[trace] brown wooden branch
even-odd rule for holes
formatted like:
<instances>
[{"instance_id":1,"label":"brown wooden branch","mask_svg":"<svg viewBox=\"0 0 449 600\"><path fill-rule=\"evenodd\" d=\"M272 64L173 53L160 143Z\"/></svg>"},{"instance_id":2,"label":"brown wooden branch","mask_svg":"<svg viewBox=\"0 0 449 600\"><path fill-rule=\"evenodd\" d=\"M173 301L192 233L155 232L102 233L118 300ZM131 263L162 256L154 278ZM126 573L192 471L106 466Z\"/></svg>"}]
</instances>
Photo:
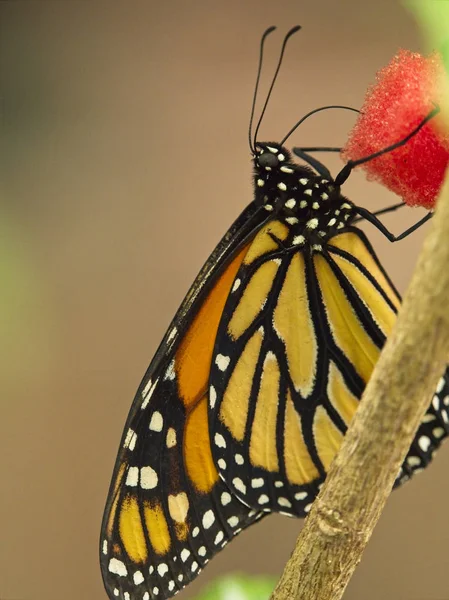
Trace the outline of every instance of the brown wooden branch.
<instances>
[{"instance_id":1,"label":"brown wooden branch","mask_svg":"<svg viewBox=\"0 0 449 600\"><path fill-rule=\"evenodd\" d=\"M342 595L361 557L392 488L394 481L449 358L449 176L446 177L438 205L395 327L385 346L339 452L332 464L326 481L298 538L294 551L272 596L272 600L338 600Z\"/></svg>"}]
</instances>

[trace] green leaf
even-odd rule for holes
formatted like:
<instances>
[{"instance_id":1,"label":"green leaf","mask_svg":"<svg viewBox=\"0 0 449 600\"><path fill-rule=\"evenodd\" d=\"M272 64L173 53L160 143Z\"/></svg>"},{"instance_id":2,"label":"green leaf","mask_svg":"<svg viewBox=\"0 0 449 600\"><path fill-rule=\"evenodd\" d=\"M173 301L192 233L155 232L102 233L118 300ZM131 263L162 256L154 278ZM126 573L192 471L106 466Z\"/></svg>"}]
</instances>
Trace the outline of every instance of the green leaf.
<instances>
[{"instance_id":1,"label":"green leaf","mask_svg":"<svg viewBox=\"0 0 449 600\"><path fill-rule=\"evenodd\" d=\"M256 576L252 577L244 575L232 575L217 580L208 586L195 600L269 600L271 594L276 584L276 578L265 576Z\"/></svg>"}]
</instances>

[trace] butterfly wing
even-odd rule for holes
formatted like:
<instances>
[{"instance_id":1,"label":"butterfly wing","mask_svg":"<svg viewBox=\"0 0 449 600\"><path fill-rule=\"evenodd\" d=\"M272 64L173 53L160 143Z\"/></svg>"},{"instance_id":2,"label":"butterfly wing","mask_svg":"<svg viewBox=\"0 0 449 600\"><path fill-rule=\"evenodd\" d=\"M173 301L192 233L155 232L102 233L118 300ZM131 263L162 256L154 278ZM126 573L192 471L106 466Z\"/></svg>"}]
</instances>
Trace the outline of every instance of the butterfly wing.
<instances>
[{"instance_id":1,"label":"butterfly wing","mask_svg":"<svg viewBox=\"0 0 449 600\"><path fill-rule=\"evenodd\" d=\"M123 434L103 519L100 547L102 575L109 597L123 600L165 598L172 596L198 575L209 559L240 531L263 515L240 502L219 477L211 455L207 413L208 379L215 336L227 296L246 251L245 239L260 225L260 215L255 206L250 205L225 236L200 273L169 329L136 394Z\"/></svg>"},{"instance_id":2,"label":"butterfly wing","mask_svg":"<svg viewBox=\"0 0 449 600\"><path fill-rule=\"evenodd\" d=\"M353 226L333 237L320 252L282 247L288 236L288 230L282 222L272 221L259 231L241 264L218 330L210 378L209 407L212 450L220 475L242 501L257 509L303 516L307 513L339 447L384 343L394 324L400 298L381 266L364 234ZM411 475L411 467L423 465L448 431L441 412L433 411L440 437L427 435L425 443L414 445L401 473L401 479ZM445 380L439 395L448 389Z\"/></svg>"}]
</instances>

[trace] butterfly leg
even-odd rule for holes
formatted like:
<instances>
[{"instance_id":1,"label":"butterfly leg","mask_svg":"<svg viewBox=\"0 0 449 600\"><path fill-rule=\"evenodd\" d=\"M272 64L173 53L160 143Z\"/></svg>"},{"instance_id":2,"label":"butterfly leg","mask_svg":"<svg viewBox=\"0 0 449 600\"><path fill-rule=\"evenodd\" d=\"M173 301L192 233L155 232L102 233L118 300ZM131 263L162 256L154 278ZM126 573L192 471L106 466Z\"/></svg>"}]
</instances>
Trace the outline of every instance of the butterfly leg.
<instances>
[{"instance_id":1,"label":"butterfly leg","mask_svg":"<svg viewBox=\"0 0 449 600\"><path fill-rule=\"evenodd\" d=\"M403 239L418 229L422 225L426 222L434 215L430 212L412 226L397 236L391 233L375 215L366 209L359 207L355 207L356 212L364 219L372 224L391 242L395 242Z\"/></svg>"}]
</instances>

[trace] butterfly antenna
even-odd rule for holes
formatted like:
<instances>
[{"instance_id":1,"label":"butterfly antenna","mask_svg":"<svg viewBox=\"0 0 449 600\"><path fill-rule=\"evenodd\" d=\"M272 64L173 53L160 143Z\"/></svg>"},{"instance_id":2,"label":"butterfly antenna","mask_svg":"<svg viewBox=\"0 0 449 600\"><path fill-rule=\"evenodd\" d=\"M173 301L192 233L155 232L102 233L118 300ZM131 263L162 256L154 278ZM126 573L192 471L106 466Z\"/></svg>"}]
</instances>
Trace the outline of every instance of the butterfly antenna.
<instances>
[{"instance_id":1,"label":"butterfly antenna","mask_svg":"<svg viewBox=\"0 0 449 600\"><path fill-rule=\"evenodd\" d=\"M255 146L258 134L259 129L262 121L269 101L282 63L286 45L290 37L302 28L299 25L292 28L286 35L283 42L280 55L275 73L273 77L272 82L269 89L266 100L263 107L254 135L254 146Z\"/></svg>"},{"instance_id":2,"label":"butterfly antenna","mask_svg":"<svg viewBox=\"0 0 449 600\"><path fill-rule=\"evenodd\" d=\"M254 153L255 149L252 143L252 128L254 116L256 102L261 73L263 60L263 56L264 46L265 40L269 34L273 32L277 28L274 26L270 26L264 33L261 40L260 47L259 60L256 81L251 110L250 116L249 129L249 146L252 153Z\"/></svg>"},{"instance_id":3,"label":"butterfly antenna","mask_svg":"<svg viewBox=\"0 0 449 600\"><path fill-rule=\"evenodd\" d=\"M332 109L342 109L360 113L360 111L354 108L342 105L330 105L315 109L311 111L301 118L290 130L285 136L280 143L280 145L284 145L285 142L304 121L314 114L325 110Z\"/></svg>"}]
</instances>

